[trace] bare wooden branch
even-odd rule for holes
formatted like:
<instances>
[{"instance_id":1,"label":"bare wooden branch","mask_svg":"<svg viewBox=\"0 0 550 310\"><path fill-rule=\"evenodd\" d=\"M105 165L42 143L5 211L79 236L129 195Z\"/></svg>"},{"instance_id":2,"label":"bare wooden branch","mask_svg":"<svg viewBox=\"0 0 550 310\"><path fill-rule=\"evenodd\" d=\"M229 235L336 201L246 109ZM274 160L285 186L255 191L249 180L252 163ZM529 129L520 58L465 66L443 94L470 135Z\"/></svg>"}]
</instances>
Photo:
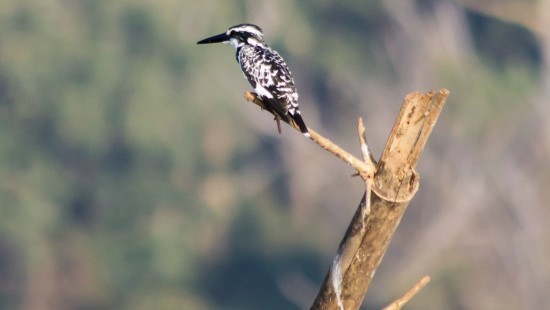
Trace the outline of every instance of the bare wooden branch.
<instances>
[{"instance_id":1,"label":"bare wooden branch","mask_svg":"<svg viewBox=\"0 0 550 310\"><path fill-rule=\"evenodd\" d=\"M375 161L369 149L366 138L366 133L365 135L366 130L364 126L361 116L358 120L358 133L361 151L363 156L363 160L374 165ZM373 175L369 175L369 176L365 182L366 198L366 202L365 215L369 215L371 208L371 195L372 191Z\"/></svg>"},{"instance_id":2,"label":"bare wooden branch","mask_svg":"<svg viewBox=\"0 0 550 310\"><path fill-rule=\"evenodd\" d=\"M363 160L366 162L370 162L374 164L376 161L373 156L369 149L366 136L366 130L361 117L359 117L358 122L358 133L361 150L363 156Z\"/></svg>"},{"instance_id":3,"label":"bare wooden branch","mask_svg":"<svg viewBox=\"0 0 550 310\"><path fill-rule=\"evenodd\" d=\"M369 286L371 279L380 263L391 239L409 202L417 191L419 183L419 179L415 169L416 163L422 150L449 93L446 89L435 92L424 94L414 93L407 96L404 101L380 160L372 188L371 211L365 220L363 214L366 207L366 196L364 195L340 246L337 254L318 295L311 309L358 309ZM346 260L342 260L342 253L345 253Z\"/></svg>"},{"instance_id":4,"label":"bare wooden branch","mask_svg":"<svg viewBox=\"0 0 550 310\"><path fill-rule=\"evenodd\" d=\"M363 179L366 180L376 172L376 166L371 162L365 162L357 158L334 143L330 140L322 136L312 129L308 127L308 130L310 134L310 139L312 140L320 146L342 160L354 168ZM276 114L268 109L263 101L257 97L255 93L251 92L245 92L244 96L247 101L254 103L263 109L268 111L276 117ZM298 131L300 130L296 123L292 119L288 118L289 119L281 119L286 123Z\"/></svg>"},{"instance_id":5,"label":"bare wooden branch","mask_svg":"<svg viewBox=\"0 0 550 310\"><path fill-rule=\"evenodd\" d=\"M423 149L449 94L447 89L425 93L414 93L407 95L389 137L378 165L374 166L370 159L366 161L367 153L363 152L364 161L358 159L308 127L312 140L322 147L353 167L365 181L372 180L371 187L367 181L367 189L339 247L336 257L311 308L316 310L335 309L359 309L371 280L383 257L391 239L410 201L418 189L419 179L415 167ZM265 109L265 104L252 93L245 93L245 98ZM359 124L358 131L362 145L364 132ZM296 129L299 129L292 120L283 120Z\"/></svg>"},{"instance_id":6,"label":"bare wooden branch","mask_svg":"<svg viewBox=\"0 0 550 310\"><path fill-rule=\"evenodd\" d=\"M430 276L425 276L422 278L401 297L396 300L382 310L398 310L400 309L411 299L426 285L428 284L430 280Z\"/></svg>"}]
</instances>

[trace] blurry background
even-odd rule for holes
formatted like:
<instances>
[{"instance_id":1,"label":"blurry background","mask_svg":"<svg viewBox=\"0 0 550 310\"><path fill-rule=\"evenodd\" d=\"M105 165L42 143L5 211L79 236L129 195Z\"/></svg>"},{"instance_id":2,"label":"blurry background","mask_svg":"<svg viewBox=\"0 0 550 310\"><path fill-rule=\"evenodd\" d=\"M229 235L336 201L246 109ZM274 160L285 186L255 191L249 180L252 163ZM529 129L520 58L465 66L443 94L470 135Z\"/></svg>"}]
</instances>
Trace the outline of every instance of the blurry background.
<instances>
[{"instance_id":1,"label":"blurry background","mask_svg":"<svg viewBox=\"0 0 550 310\"><path fill-rule=\"evenodd\" d=\"M308 125L360 157L355 128L357 116L365 118L370 146L378 159L405 94L447 87L452 93L420 161L421 188L407 211L365 299L364 309L377 309L391 302L426 273L433 281L409 303L406 309L549 309L550 265L550 166L550 1L449 0L387 1L147 0L3 0L0 4L0 309L302 309L310 307L363 192L363 182L350 176L354 171L285 125L280 136L270 115L243 100L242 93L250 88L235 62L234 49L224 45L196 46L196 41L243 22L257 23L264 29L266 41L283 55L291 67L300 92L302 112Z\"/></svg>"}]
</instances>

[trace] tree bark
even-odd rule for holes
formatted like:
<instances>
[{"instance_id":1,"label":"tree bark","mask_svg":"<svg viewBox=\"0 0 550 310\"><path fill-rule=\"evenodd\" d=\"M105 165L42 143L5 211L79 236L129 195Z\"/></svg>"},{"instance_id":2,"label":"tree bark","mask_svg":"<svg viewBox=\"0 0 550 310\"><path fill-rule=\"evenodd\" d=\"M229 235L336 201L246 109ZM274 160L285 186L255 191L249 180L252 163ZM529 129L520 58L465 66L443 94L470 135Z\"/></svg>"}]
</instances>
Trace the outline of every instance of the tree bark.
<instances>
[{"instance_id":1,"label":"tree bark","mask_svg":"<svg viewBox=\"0 0 550 310\"><path fill-rule=\"evenodd\" d=\"M449 94L448 90L443 89L423 94L413 93L406 96L398 116L395 122L379 162L375 166L368 151L361 118L359 122L358 131L364 160L358 159L308 127L310 138L323 148L353 167L366 183L366 191L344 236L332 265L311 308L313 310L344 309L359 309L373 276L381 261L407 207L419 187L419 176L415 169L417 163L430 134ZM245 98L272 113L254 93L245 93ZM299 128L290 120L282 120L296 129ZM395 303L400 307L405 302Z\"/></svg>"},{"instance_id":2,"label":"tree bark","mask_svg":"<svg viewBox=\"0 0 550 310\"><path fill-rule=\"evenodd\" d=\"M343 239L333 263L311 308L316 310L335 309L359 309L371 280L385 253L392 237L410 201L418 189L419 177L415 169L418 160L449 93L445 88L437 92L433 91L426 94L414 93L407 96L404 101L401 110L392 130L378 165L372 188L372 192L370 213L367 209L366 195L364 195Z\"/></svg>"}]
</instances>

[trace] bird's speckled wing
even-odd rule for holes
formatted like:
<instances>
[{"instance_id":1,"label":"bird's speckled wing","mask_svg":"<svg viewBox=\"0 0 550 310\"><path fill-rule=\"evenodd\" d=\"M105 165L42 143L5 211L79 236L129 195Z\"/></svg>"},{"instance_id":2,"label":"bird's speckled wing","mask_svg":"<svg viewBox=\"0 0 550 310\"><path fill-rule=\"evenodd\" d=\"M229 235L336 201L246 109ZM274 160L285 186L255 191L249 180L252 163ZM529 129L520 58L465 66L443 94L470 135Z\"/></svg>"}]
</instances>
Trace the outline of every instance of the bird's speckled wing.
<instances>
[{"instance_id":1,"label":"bird's speckled wing","mask_svg":"<svg viewBox=\"0 0 550 310\"><path fill-rule=\"evenodd\" d=\"M288 113L292 115L296 113L296 109L298 109L298 96L291 73L281 56L276 52L270 49L263 49L256 47L246 46L241 49L239 56L239 61L244 74L261 99L271 101L276 105L275 111L282 116Z\"/></svg>"}]
</instances>

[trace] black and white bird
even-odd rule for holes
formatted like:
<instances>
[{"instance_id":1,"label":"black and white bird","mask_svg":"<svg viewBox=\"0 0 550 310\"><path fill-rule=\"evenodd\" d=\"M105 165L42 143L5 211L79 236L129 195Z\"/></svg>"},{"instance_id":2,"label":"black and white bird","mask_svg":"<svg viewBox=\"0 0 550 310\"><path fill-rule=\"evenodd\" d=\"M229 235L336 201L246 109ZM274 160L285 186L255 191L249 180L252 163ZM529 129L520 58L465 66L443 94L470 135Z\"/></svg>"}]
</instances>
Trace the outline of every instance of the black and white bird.
<instances>
[{"instance_id":1,"label":"black and white bird","mask_svg":"<svg viewBox=\"0 0 550 310\"><path fill-rule=\"evenodd\" d=\"M284 120L292 119L297 124L301 131L306 137L310 136L307 128L300 114L298 103L298 95L292 75L289 69L281 56L264 42L261 28L252 24L240 24L230 28L224 33L207 38L196 43L198 44L219 43L231 44L236 50L236 58L246 78L254 89L257 95L276 116Z\"/></svg>"}]
</instances>

